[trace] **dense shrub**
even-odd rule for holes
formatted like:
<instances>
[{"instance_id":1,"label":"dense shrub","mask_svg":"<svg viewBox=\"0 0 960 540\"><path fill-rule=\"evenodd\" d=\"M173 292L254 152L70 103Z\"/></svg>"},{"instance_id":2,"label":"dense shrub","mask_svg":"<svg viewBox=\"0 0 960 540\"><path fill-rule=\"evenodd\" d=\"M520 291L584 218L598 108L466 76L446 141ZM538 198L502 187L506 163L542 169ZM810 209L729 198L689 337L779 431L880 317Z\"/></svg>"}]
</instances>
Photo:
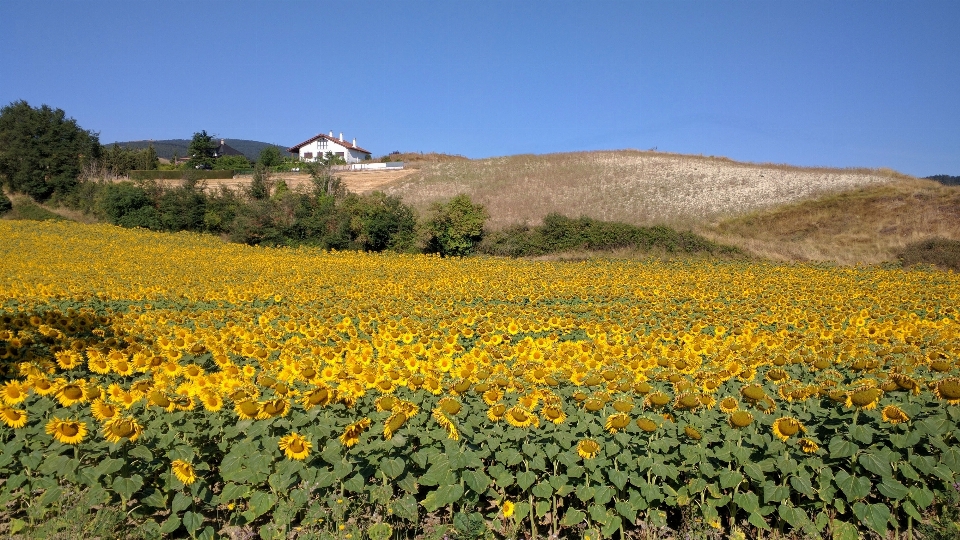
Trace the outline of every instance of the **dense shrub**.
<instances>
[{"instance_id":1,"label":"dense shrub","mask_svg":"<svg viewBox=\"0 0 960 540\"><path fill-rule=\"evenodd\" d=\"M154 202L149 194L145 189L130 182L121 182L119 183L108 183L101 186L97 208L100 215L105 217L112 223L128 227L144 227L154 229L160 229L159 222L155 219L147 223L139 223L135 217L126 217L135 215L141 217L146 216L148 212L140 210L144 208L151 208L155 214Z\"/></svg>"},{"instance_id":2,"label":"dense shrub","mask_svg":"<svg viewBox=\"0 0 960 540\"><path fill-rule=\"evenodd\" d=\"M898 257L904 266L919 264L927 264L946 269L952 269L960 272L960 241L941 238L932 238L908 245Z\"/></svg>"},{"instance_id":3,"label":"dense shrub","mask_svg":"<svg viewBox=\"0 0 960 540\"><path fill-rule=\"evenodd\" d=\"M445 203L434 203L431 209L431 215L424 223L422 228L424 248L426 252L437 253L447 256L463 256L473 254L484 237L484 225L490 214L483 205L473 203L469 196L462 194Z\"/></svg>"},{"instance_id":4,"label":"dense shrub","mask_svg":"<svg viewBox=\"0 0 960 540\"><path fill-rule=\"evenodd\" d=\"M545 217L540 227L518 226L491 234L480 246L480 251L488 254L517 257L542 255L578 249L593 250L607 250L626 248L675 254L705 253L717 255L736 256L743 254L738 249L717 244L689 231L677 231L665 226L639 227L619 222L606 222L584 217L572 219L553 212Z\"/></svg>"},{"instance_id":5,"label":"dense shrub","mask_svg":"<svg viewBox=\"0 0 960 540\"><path fill-rule=\"evenodd\" d=\"M6 194L0 191L0 214L7 212L12 210L13 206L12 202Z\"/></svg>"}]
</instances>

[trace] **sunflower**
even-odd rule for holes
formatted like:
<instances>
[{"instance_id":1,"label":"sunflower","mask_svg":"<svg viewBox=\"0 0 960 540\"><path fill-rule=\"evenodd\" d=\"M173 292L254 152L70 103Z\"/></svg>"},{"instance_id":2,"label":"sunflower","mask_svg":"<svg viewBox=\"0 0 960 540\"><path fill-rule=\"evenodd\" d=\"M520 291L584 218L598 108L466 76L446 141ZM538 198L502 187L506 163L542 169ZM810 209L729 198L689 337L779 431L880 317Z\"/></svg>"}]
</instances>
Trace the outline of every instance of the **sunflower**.
<instances>
[{"instance_id":1,"label":"sunflower","mask_svg":"<svg viewBox=\"0 0 960 540\"><path fill-rule=\"evenodd\" d=\"M297 460L302 460L306 458L312 448L312 443L304 437L296 433L291 433L279 439L279 447L286 455L288 459Z\"/></svg>"},{"instance_id":2,"label":"sunflower","mask_svg":"<svg viewBox=\"0 0 960 540\"><path fill-rule=\"evenodd\" d=\"M701 406L701 402L698 395L693 393L686 393L677 396L673 405L674 408L684 410L694 410Z\"/></svg>"},{"instance_id":3,"label":"sunflower","mask_svg":"<svg viewBox=\"0 0 960 540\"><path fill-rule=\"evenodd\" d=\"M62 420L57 417L53 417L45 426L46 433L53 436L56 440L62 443L75 445L82 441L87 433L86 423L75 420L69 419Z\"/></svg>"},{"instance_id":4,"label":"sunflower","mask_svg":"<svg viewBox=\"0 0 960 540\"><path fill-rule=\"evenodd\" d=\"M261 412L260 404L256 401L248 399L246 400L236 402L234 409L240 419L245 420L257 419L260 416Z\"/></svg>"},{"instance_id":5,"label":"sunflower","mask_svg":"<svg viewBox=\"0 0 960 540\"><path fill-rule=\"evenodd\" d=\"M670 399L668 395L662 392L657 391L652 393L648 394L644 401L644 404L649 407L656 408L660 408L665 406L670 403Z\"/></svg>"},{"instance_id":6,"label":"sunflower","mask_svg":"<svg viewBox=\"0 0 960 540\"><path fill-rule=\"evenodd\" d=\"M846 407L855 407L858 409L871 410L876 408L882 393L881 388L871 387L860 387L853 390L847 394Z\"/></svg>"},{"instance_id":7,"label":"sunflower","mask_svg":"<svg viewBox=\"0 0 960 540\"><path fill-rule=\"evenodd\" d=\"M215 412L221 410L223 406L223 398L218 392L209 390L203 392L200 397L200 400L206 411Z\"/></svg>"},{"instance_id":8,"label":"sunflower","mask_svg":"<svg viewBox=\"0 0 960 540\"><path fill-rule=\"evenodd\" d=\"M762 387L758 384L752 384L742 387L740 391L743 398L752 403L756 403L764 399L766 395Z\"/></svg>"},{"instance_id":9,"label":"sunflower","mask_svg":"<svg viewBox=\"0 0 960 540\"><path fill-rule=\"evenodd\" d=\"M507 410L505 414L505 417L508 423L515 427L525 428L532 426L539 426L539 418L528 411L518 406L514 406Z\"/></svg>"},{"instance_id":10,"label":"sunflower","mask_svg":"<svg viewBox=\"0 0 960 540\"><path fill-rule=\"evenodd\" d=\"M448 438L455 440L459 440L459 433L455 425L442 408L439 406L433 410L432 415L434 419L438 422L443 429L447 431Z\"/></svg>"},{"instance_id":11,"label":"sunflower","mask_svg":"<svg viewBox=\"0 0 960 540\"><path fill-rule=\"evenodd\" d=\"M450 397L446 397L439 400L437 408L441 410L446 414L452 416L456 416L461 411L462 407L459 401Z\"/></svg>"},{"instance_id":12,"label":"sunflower","mask_svg":"<svg viewBox=\"0 0 960 540\"><path fill-rule=\"evenodd\" d=\"M30 387L37 395L44 396L52 394L57 390L57 386L55 385L48 379L43 375L29 380Z\"/></svg>"},{"instance_id":13,"label":"sunflower","mask_svg":"<svg viewBox=\"0 0 960 540\"><path fill-rule=\"evenodd\" d=\"M397 398L391 395L385 395L376 399L375 403L375 407L378 412L389 411L393 409L397 401Z\"/></svg>"},{"instance_id":14,"label":"sunflower","mask_svg":"<svg viewBox=\"0 0 960 540\"><path fill-rule=\"evenodd\" d=\"M905 422L910 420L909 416L901 409L894 405L887 405L882 411L882 420L894 424Z\"/></svg>"},{"instance_id":15,"label":"sunflower","mask_svg":"<svg viewBox=\"0 0 960 540\"><path fill-rule=\"evenodd\" d=\"M804 432L806 431L803 425L796 419L789 417L781 417L776 420L773 425L773 429L774 435L783 441L785 441L799 432Z\"/></svg>"},{"instance_id":16,"label":"sunflower","mask_svg":"<svg viewBox=\"0 0 960 540\"><path fill-rule=\"evenodd\" d=\"M176 404L162 391L158 389L154 389L147 395L148 405L159 407L166 410L168 412L173 412L176 408Z\"/></svg>"},{"instance_id":17,"label":"sunflower","mask_svg":"<svg viewBox=\"0 0 960 540\"><path fill-rule=\"evenodd\" d=\"M634 404L628 401L621 399L616 399L612 404L613 408L617 411L621 413L629 413L634 409Z\"/></svg>"},{"instance_id":18,"label":"sunflower","mask_svg":"<svg viewBox=\"0 0 960 540\"><path fill-rule=\"evenodd\" d=\"M736 411L739 407L739 403L737 399L731 396L720 400L720 411L726 414L731 414Z\"/></svg>"},{"instance_id":19,"label":"sunflower","mask_svg":"<svg viewBox=\"0 0 960 540\"><path fill-rule=\"evenodd\" d=\"M636 423L639 428L645 432L653 432L657 430L658 426L654 421L648 418L643 417L637 419Z\"/></svg>"},{"instance_id":20,"label":"sunflower","mask_svg":"<svg viewBox=\"0 0 960 540\"><path fill-rule=\"evenodd\" d=\"M731 426L737 428L743 428L749 426L753 422L754 418L752 414L746 411L741 410L733 413L728 417L728 421Z\"/></svg>"},{"instance_id":21,"label":"sunflower","mask_svg":"<svg viewBox=\"0 0 960 540\"><path fill-rule=\"evenodd\" d=\"M265 419L283 417L289 413L290 407L289 401L284 398L278 398L273 400L268 400L261 404L260 411L257 419Z\"/></svg>"},{"instance_id":22,"label":"sunflower","mask_svg":"<svg viewBox=\"0 0 960 540\"><path fill-rule=\"evenodd\" d=\"M630 416L624 413L618 413L608 416L605 425L605 429L612 434L620 431L626 428L630 422Z\"/></svg>"},{"instance_id":23,"label":"sunflower","mask_svg":"<svg viewBox=\"0 0 960 540\"><path fill-rule=\"evenodd\" d=\"M384 438L388 440L391 439L394 433L401 428L408 418L407 414L401 411L397 411L387 418L384 427Z\"/></svg>"},{"instance_id":24,"label":"sunflower","mask_svg":"<svg viewBox=\"0 0 960 540\"><path fill-rule=\"evenodd\" d=\"M3 402L9 405L17 404L25 400L28 392L28 386L18 381L12 380L6 382L0 391L2 394Z\"/></svg>"},{"instance_id":25,"label":"sunflower","mask_svg":"<svg viewBox=\"0 0 960 540\"><path fill-rule=\"evenodd\" d=\"M809 438L799 438L797 442L800 449L805 453L816 453L819 449L819 445L813 440Z\"/></svg>"},{"instance_id":26,"label":"sunflower","mask_svg":"<svg viewBox=\"0 0 960 540\"><path fill-rule=\"evenodd\" d=\"M0 405L0 420L10 428L17 429L24 427L27 421L27 414L26 410L15 409L5 405Z\"/></svg>"},{"instance_id":27,"label":"sunflower","mask_svg":"<svg viewBox=\"0 0 960 540\"><path fill-rule=\"evenodd\" d=\"M174 475L185 485L190 485L196 481L196 473L192 464L181 460L174 460L171 465Z\"/></svg>"},{"instance_id":28,"label":"sunflower","mask_svg":"<svg viewBox=\"0 0 960 540\"><path fill-rule=\"evenodd\" d=\"M103 433L106 439L112 443L117 443L126 438L132 443L142 434L143 430L142 426L131 416L123 418L117 417L107 422L103 428Z\"/></svg>"},{"instance_id":29,"label":"sunflower","mask_svg":"<svg viewBox=\"0 0 960 540\"><path fill-rule=\"evenodd\" d=\"M488 409L487 416L491 421L496 422L500 421L504 416L507 410L506 406L502 403L498 403L493 405Z\"/></svg>"},{"instance_id":30,"label":"sunflower","mask_svg":"<svg viewBox=\"0 0 960 540\"><path fill-rule=\"evenodd\" d=\"M943 379L936 383L934 390L939 399L945 400L952 405L960 404L960 378L956 377L952 377Z\"/></svg>"},{"instance_id":31,"label":"sunflower","mask_svg":"<svg viewBox=\"0 0 960 540\"><path fill-rule=\"evenodd\" d=\"M360 436L365 430L369 428L371 422L369 418L364 418L356 422L350 424L346 427L344 432L339 439L340 443L348 448L358 443Z\"/></svg>"},{"instance_id":32,"label":"sunflower","mask_svg":"<svg viewBox=\"0 0 960 540\"><path fill-rule=\"evenodd\" d=\"M685 435L691 439L698 441L702 439L702 435L699 430L698 430L692 426L688 425L684 427L684 431Z\"/></svg>"},{"instance_id":33,"label":"sunflower","mask_svg":"<svg viewBox=\"0 0 960 540\"><path fill-rule=\"evenodd\" d=\"M505 518L511 517L514 513L515 507L514 503L510 501L504 501L501 505L501 510Z\"/></svg>"},{"instance_id":34,"label":"sunflower","mask_svg":"<svg viewBox=\"0 0 960 540\"><path fill-rule=\"evenodd\" d=\"M108 403L102 399L98 399L90 405L91 412L96 420L102 422L108 421L114 418L118 413L117 407Z\"/></svg>"},{"instance_id":35,"label":"sunflower","mask_svg":"<svg viewBox=\"0 0 960 540\"><path fill-rule=\"evenodd\" d=\"M562 407L559 403L547 403L542 407L541 412L545 419L557 425L561 424L565 421L567 417Z\"/></svg>"},{"instance_id":36,"label":"sunflower","mask_svg":"<svg viewBox=\"0 0 960 540\"><path fill-rule=\"evenodd\" d=\"M313 390L305 394L302 401L302 405L305 410L309 410L315 406L320 406L322 407L328 405L334 397L334 391L325 385L319 386Z\"/></svg>"},{"instance_id":37,"label":"sunflower","mask_svg":"<svg viewBox=\"0 0 960 540\"><path fill-rule=\"evenodd\" d=\"M590 439L583 439L577 443L577 452L580 457L584 459L591 459L597 456L601 448L598 443Z\"/></svg>"}]
</instances>

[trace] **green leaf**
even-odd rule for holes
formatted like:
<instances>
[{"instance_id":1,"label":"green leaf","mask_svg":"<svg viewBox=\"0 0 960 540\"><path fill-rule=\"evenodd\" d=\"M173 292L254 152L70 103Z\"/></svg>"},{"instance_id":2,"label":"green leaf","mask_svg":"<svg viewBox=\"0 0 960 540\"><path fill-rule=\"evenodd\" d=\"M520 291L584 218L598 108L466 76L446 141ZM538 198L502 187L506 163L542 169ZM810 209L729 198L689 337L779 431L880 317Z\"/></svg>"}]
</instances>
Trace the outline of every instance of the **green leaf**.
<instances>
[{"instance_id":1,"label":"green leaf","mask_svg":"<svg viewBox=\"0 0 960 540\"><path fill-rule=\"evenodd\" d=\"M385 459L381 461L380 466L381 471L383 471L386 476L392 479L396 478L403 473L405 466L403 460L396 458L391 459Z\"/></svg>"},{"instance_id":2,"label":"green leaf","mask_svg":"<svg viewBox=\"0 0 960 540\"><path fill-rule=\"evenodd\" d=\"M831 440L828 446L830 457L834 459L852 457L859 448L854 443L839 436L834 436Z\"/></svg>"},{"instance_id":3,"label":"green leaf","mask_svg":"<svg viewBox=\"0 0 960 540\"><path fill-rule=\"evenodd\" d=\"M482 494L487 490L490 485L491 481L490 477L480 471L467 470L463 472L463 478L468 487L476 493L478 494Z\"/></svg>"},{"instance_id":4,"label":"green leaf","mask_svg":"<svg viewBox=\"0 0 960 540\"><path fill-rule=\"evenodd\" d=\"M595 488L593 498L594 502L600 505L606 505L613 497L615 493L613 489L609 486L605 485L602 485Z\"/></svg>"},{"instance_id":5,"label":"green leaf","mask_svg":"<svg viewBox=\"0 0 960 540\"><path fill-rule=\"evenodd\" d=\"M853 425L850 430L850 434L852 438L864 444L868 445L872 443L874 430L866 425Z\"/></svg>"},{"instance_id":6,"label":"green leaf","mask_svg":"<svg viewBox=\"0 0 960 540\"><path fill-rule=\"evenodd\" d=\"M439 486L436 490L429 492L421 503L428 512L433 512L458 500L463 496L464 490L463 486L459 484Z\"/></svg>"},{"instance_id":7,"label":"green leaf","mask_svg":"<svg viewBox=\"0 0 960 540\"><path fill-rule=\"evenodd\" d=\"M782 518L793 528L798 529L809 521L805 512L801 509L792 506L788 504L781 504L778 508L778 515Z\"/></svg>"},{"instance_id":8,"label":"green leaf","mask_svg":"<svg viewBox=\"0 0 960 540\"><path fill-rule=\"evenodd\" d=\"M742 466L743 471L748 476L754 480L758 482L763 482L765 479L765 475L762 469L757 465L753 463L747 463Z\"/></svg>"},{"instance_id":9,"label":"green leaf","mask_svg":"<svg viewBox=\"0 0 960 540\"><path fill-rule=\"evenodd\" d=\"M358 493L362 492L364 488L365 482L365 478L359 473L352 476L347 480L343 484L344 489L351 492Z\"/></svg>"},{"instance_id":10,"label":"green leaf","mask_svg":"<svg viewBox=\"0 0 960 540\"><path fill-rule=\"evenodd\" d=\"M615 532L620 529L622 525L622 521L620 517L615 515L613 515L608 518L608 522L601 527L601 535L606 538L613 538Z\"/></svg>"},{"instance_id":11,"label":"green leaf","mask_svg":"<svg viewBox=\"0 0 960 540\"><path fill-rule=\"evenodd\" d=\"M637 517L637 510L629 502L623 501L616 501L615 506L616 510L625 518L626 518L629 524L635 524Z\"/></svg>"},{"instance_id":12,"label":"green leaf","mask_svg":"<svg viewBox=\"0 0 960 540\"><path fill-rule=\"evenodd\" d=\"M627 482L629 477L627 473L622 471L614 470L610 470L606 473L611 482L620 490L624 488Z\"/></svg>"},{"instance_id":13,"label":"green leaf","mask_svg":"<svg viewBox=\"0 0 960 540\"><path fill-rule=\"evenodd\" d=\"M541 499L545 499L549 498L553 494L553 490L548 482L542 481L535 485L531 491L534 496Z\"/></svg>"},{"instance_id":14,"label":"green leaf","mask_svg":"<svg viewBox=\"0 0 960 540\"><path fill-rule=\"evenodd\" d=\"M891 514L890 510L885 504L867 504L858 502L853 507L854 513L861 522L867 525L883 537L885 537L888 526L888 522Z\"/></svg>"},{"instance_id":15,"label":"green leaf","mask_svg":"<svg viewBox=\"0 0 960 540\"><path fill-rule=\"evenodd\" d=\"M181 492L177 492L175 496L171 505L171 511L174 513L178 513L183 510L189 507L193 502L193 498Z\"/></svg>"},{"instance_id":16,"label":"green leaf","mask_svg":"<svg viewBox=\"0 0 960 540\"><path fill-rule=\"evenodd\" d=\"M863 453L858 458L859 463L867 470L883 478L889 478L892 474L892 469L889 462L872 453Z\"/></svg>"},{"instance_id":17,"label":"green leaf","mask_svg":"<svg viewBox=\"0 0 960 540\"><path fill-rule=\"evenodd\" d=\"M902 499L907 496L909 491L907 487L891 476L884 478L883 482L877 485L878 492L891 499L896 500Z\"/></svg>"},{"instance_id":18,"label":"green leaf","mask_svg":"<svg viewBox=\"0 0 960 540\"><path fill-rule=\"evenodd\" d=\"M734 487L744 480L743 474L735 470L726 470L719 475L720 488L726 489ZM762 477L762 471L761 474L761 479Z\"/></svg>"},{"instance_id":19,"label":"green leaf","mask_svg":"<svg viewBox=\"0 0 960 540\"><path fill-rule=\"evenodd\" d=\"M134 475L128 478L120 477L115 478L112 485L113 490L119 494L126 501L132 499L133 494L137 492L143 484L143 478L139 475Z\"/></svg>"},{"instance_id":20,"label":"green leaf","mask_svg":"<svg viewBox=\"0 0 960 540\"><path fill-rule=\"evenodd\" d=\"M61 498L63 491L59 486L53 486L45 491L39 499L37 503L41 508L48 506Z\"/></svg>"},{"instance_id":21,"label":"green leaf","mask_svg":"<svg viewBox=\"0 0 960 540\"><path fill-rule=\"evenodd\" d=\"M843 492L846 496L848 502L866 497L869 493L871 485L868 479L851 475L842 469L836 474L835 479L836 484Z\"/></svg>"},{"instance_id":22,"label":"green leaf","mask_svg":"<svg viewBox=\"0 0 960 540\"><path fill-rule=\"evenodd\" d=\"M525 471L518 474L516 478L517 485L523 490L527 490L533 483L536 479L536 474L530 471Z\"/></svg>"},{"instance_id":23,"label":"green leaf","mask_svg":"<svg viewBox=\"0 0 960 540\"><path fill-rule=\"evenodd\" d=\"M140 459L144 461L148 462L152 461L154 456L150 450L143 446L135 446L128 451L129 455Z\"/></svg>"},{"instance_id":24,"label":"green leaf","mask_svg":"<svg viewBox=\"0 0 960 540\"><path fill-rule=\"evenodd\" d=\"M856 526L852 524L835 519L831 522L832 540L859 540L859 534Z\"/></svg>"},{"instance_id":25,"label":"green leaf","mask_svg":"<svg viewBox=\"0 0 960 540\"><path fill-rule=\"evenodd\" d=\"M240 485L233 483L227 483L224 487L219 496L219 501L221 504L225 504L240 498L245 497L249 488L244 485Z\"/></svg>"},{"instance_id":26,"label":"green leaf","mask_svg":"<svg viewBox=\"0 0 960 540\"><path fill-rule=\"evenodd\" d=\"M810 478L804 474L792 476L790 479L790 485L798 492L808 496L809 497L813 497L816 492L813 487Z\"/></svg>"},{"instance_id":27,"label":"green leaf","mask_svg":"<svg viewBox=\"0 0 960 540\"><path fill-rule=\"evenodd\" d=\"M106 458L97 465L95 470L98 476L108 475L118 471L122 468L125 462L121 459L113 458Z\"/></svg>"},{"instance_id":28,"label":"green leaf","mask_svg":"<svg viewBox=\"0 0 960 540\"><path fill-rule=\"evenodd\" d=\"M915 486L910 488L909 492L909 496L917 505L918 509L924 509L932 503L934 499L934 493L930 490L924 487L919 487Z\"/></svg>"},{"instance_id":29,"label":"green leaf","mask_svg":"<svg viewBox=\"0 0 960 540\"><path fill-rule=\"evenodd\" d=\"M779 485L772 481L765 483L763 493L765 503L775 502L779 503L785 500L789 497L789 488L786 486Z\"/></svg>"},{"instance_id":30,"label":"green leaf","mask_svg":"<svg viewBox=\"0 0 960 540\"><path fill-rule=\"evenodd\" d=\"M758 528L765 530L769 530L769 526L763 516L758 512L751 512L748 518L748 522Z\"/></svg>"},{"instance_id":31,"label":"green leaf","mask_svg":"<svg viewBox=\"0 0 960 540\"><path fill-rule=\"evenodd\" d=\"M171 515L169 518L164 521L160 528L160 532L165 535L170 534L177 530L181 524L181 520L179 516L175 515Z\"/></svg>"},{"instance_id":32,"label":"green leaf","mask_svg":"<svg viewBox=\"0 0 960 540\"><path fill-rule=\"evenodd\" d=\"M738 507L749 513L755 513L759 511L760 505L758 496L752 492L745 492L734 494L734 501Z\"/></svg>"},{"instance_id":33,"label":"green leaf","mask_svg":"<svg viewBox=\"0 0 960 540\"><path fill-rule=\"evenodd\" d=\"M394 501L389 507L393 512L393 514L407 521L416 522L418 519L418 508L416 500L412 495L406 495Z\"/></svg>"},{"instance_id":34,"label":"green leaf","mask_svg":"<svg viewBox=\"0 0 960 540\"><path fill-rule=\"evenodd\" d=\"M923 518L919 512L914 504L908 500L903 502L901 506L906 513L918 522L922 522Z\"/></svg>"},{"instance_id":35,"label":"green leaf","mask_svg":"<svg viewBox=\"0 0 960 540\"><path fill-rule=\"evenodd\" d=\"M187 531L192 534L202 526L203 520L203 516L198 513L188 511L183 514L182 522Z\"/></svg>"},{"instance_id":36,"label":"green leaf","mask_svg":"<svg viewBox=\"0 0 960 540\"><path fill-rule=\"evenodd\" d=\"M255 491L249 499L248 510L243 514L249 521L253 521L258 517L269 511L277 503L277 498L273 493L261 491Z\"/></svg>"}]
</instances>

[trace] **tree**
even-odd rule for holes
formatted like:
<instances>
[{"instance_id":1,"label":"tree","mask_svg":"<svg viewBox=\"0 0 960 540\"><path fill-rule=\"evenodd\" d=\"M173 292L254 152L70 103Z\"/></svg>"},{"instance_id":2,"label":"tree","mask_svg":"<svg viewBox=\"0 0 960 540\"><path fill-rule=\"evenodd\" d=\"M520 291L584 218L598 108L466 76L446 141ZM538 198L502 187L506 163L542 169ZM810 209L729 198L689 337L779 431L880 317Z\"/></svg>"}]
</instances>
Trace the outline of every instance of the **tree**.
<instances>
[{"instance_id":1,"label":"tree","mask_svg":"<svg viewBox=\"0 0 960 540\"><path fill-rule=\"evenodd\" d=\"M214 161L214 155L218 147L214 141L213 136L204 131L194 133L188 149L189 160L187 163L187 168L193 168L208 169L212 168Z\"/></svg>"},{"instance_id":2,"label":"tree","mask_svg":"<svg viewBox=\"0 0 960 540\"><path fill-rule=\"evenodd\" d=\"M269 169L263 164L258 162L254 168L252 181L248 189L248 194L252 200L264 200L268 198L270 193L270 178Z\"/></svg>"},{"instance_id":3,"label":"tree","mask_svg":"<svg viewBox=\"0 0 960 540\"><path fill-rule=\"evenodd\" d=\"M278 147L273 146L269 146L262 149L256 162L266 167L272 167L278 165L282 162L283 158Z\"/></svg>"},{"instance_id":4,"label":"tree","mask_svg":"<svg viewBox=\"0 0 960 540\"><path fill-rule=\"evenodd\" d=\"M483 205L473 203L468 195L462 194L455 197L446 203L434 203L432 207L432 216L424 223L424 231L426 235L426 251L448 256L462 256L472 254L484 236L484 224L490 215Z\"/></svg>"},{"instance_id":5,"label":"tree","mask_svg":"<svg viewBox=\"0 0 960 540\"><path fill-rule=\"evenodd\" d=\"M65 194L74 188L85 163L98 158L101 151L98 134L80 128L74 119L66 117L64 111L43 105L39 108L34 108L21 99L0 109L0 183L7 185L11 191L22 192L42 201L56 193Z\"/></svg>"}]
</instances>

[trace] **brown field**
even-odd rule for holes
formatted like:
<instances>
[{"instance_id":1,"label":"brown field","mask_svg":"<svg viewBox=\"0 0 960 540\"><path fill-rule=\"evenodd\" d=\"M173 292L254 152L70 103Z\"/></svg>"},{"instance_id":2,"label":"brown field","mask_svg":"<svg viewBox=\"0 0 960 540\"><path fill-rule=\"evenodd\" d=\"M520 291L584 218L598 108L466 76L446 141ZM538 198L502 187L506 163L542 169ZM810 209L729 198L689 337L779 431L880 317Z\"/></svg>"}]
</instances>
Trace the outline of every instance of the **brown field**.
<instances>
[{"instance_id":1,"label":"brown field","mask_svg":"<svg viewBox=\"0 0 960 540\"><path fill-rule=\"evenodd\" d=\"M383 189L387 185L402 179L418 171L412 169L405 169L401 170L381 171L344 171L334 173L342 179L345 186L351 192L361 194ZM292 189L309 189L311 185L310 175L302 172L289 172L287 173L275 173L270 176L271 181L275 182L282 180ZM232 179L214 180L203 180L207 190L221 188L238 189L248 186L252 179L252 175L239 175ZM180 183L180 180L168 180L170 184Z\"/></svg>"},{"instance_id":2,"label":"brown field","mask_svg":"<svg viewBox=\"0 0 960 540\"><path fill-rule=\"evenodd\" d=\"M931 180L905 179L887 184L865 187L735 217L697 231L715 240L738 246L758 256L780 260L803 261L832 261L843 264L891 262L907 244L934 237L960 240L960 187L942 185Z\"/></svg>"},{"instance_id":3,"label":"brown field","mask_svg":"<svg viewBox=\"0 0 960 540\"><path fill-rule=\"evenodd\" d=\"M385 191L423 211L432 203L464 193L487 206L491 214L490 227L499 228L519 223L537 224L547 213L558 212L573 217L584 215L598 219L621 221L638 225L667 224L685 228L699 227L728 217L864 186L885 184L909 177L890 170L810 168L737 162L724 158L624 150L534 155L522 155L473 160L451 160L422 164L418 172L385 186Z\"/></svg>"}]
</instances>

